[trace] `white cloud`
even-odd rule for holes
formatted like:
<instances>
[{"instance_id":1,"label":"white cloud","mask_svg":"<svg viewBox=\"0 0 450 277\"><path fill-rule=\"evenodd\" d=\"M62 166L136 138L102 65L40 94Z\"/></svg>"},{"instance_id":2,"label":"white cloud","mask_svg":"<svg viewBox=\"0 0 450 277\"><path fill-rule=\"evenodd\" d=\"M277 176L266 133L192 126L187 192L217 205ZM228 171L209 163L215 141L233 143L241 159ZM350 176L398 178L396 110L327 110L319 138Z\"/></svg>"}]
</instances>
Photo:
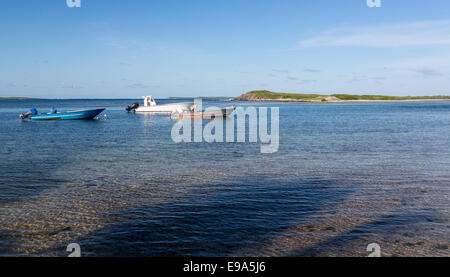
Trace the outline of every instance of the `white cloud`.
<instances>
[{"instance_id":1,"label":"white cloud","mask_svg":"<svg viewBox=\"0 0 450 277\"><path fill-rule=\"evenodd\" d=\"M383 69L386 73L395 74L399 76L409 76L413 77L412 73L416 75L419 74L426 78L431 77L444 77L449 75L450 69L450 54L443 53L440 55L419 57L415 58L399 59L396 61L378 61L378 65L374 69L380 70Z\"/></svg>"},{"instance_id":2,"label":"white cloud","mask_svg":"<svg viewBox=\"0 0 450 277\"><path fill-rule=\"evenodd\" d=\"M142 83L133 83L135 84L131 84L127 86L128 88L139 89L146 89L150 86L148 86Z\"/></svg>"},{"instance_id":3,"label":"white cloud","mask_svg":"<svg viewBox=\"0 0 450 277\"><path fill-rule=\"evenodd\" d=\"M450 53L443 53L443 54L432 56L426 56L415 58L402 59L398 61L381 64L379 64L383 66L389 68L405 68L403 69L423 67L428 68L433 68L450 69Z\"/></svg>"},{"instance_id":4,"label":"white cloud","mask_svg":"<svg viewBox=\"0 0 450 277\"><path fill-rule=\"evenodd\" d=\"M68 85L62 85L61 88L68 89L82 89L85 87L81 86L72 84Z\"/></svg>"},{"instance_id":5,"label":"white cloud","mask_svg":"<svg viewBox=\"0 0 450 277\"><path fill-rule=\"evenodd\" d=\"M424 77L437 76L441 76L442 74L438 71L434 69L430 68L414 68L416 69L411 69L411 70L424 76Z\"/></svg>"},{"instance_id":6,"label":"white cloud","mask_svg":"<svg viewBox=\"0 0 450 277\"><path fill-rule=\"evenodd\" d=\"M317 73L321 72L321 70L308 68L303 70L304 72L313 73Z\"/></svg>"},{"instance_id":7,"label":"white cloud","mask_svg":"<svg viewBox=\"0 0 450 277\"><path fill-rule=\"evenodd\" d=\"M342 28L330 29L314 37L300 41L300 47L333 46L354 46L377 47L398 47L413 46L436 45L450 45L450 20L441 20L439 21L426 21L402 23L382 24L371 26Z\"/></svg>"}]
</instances>

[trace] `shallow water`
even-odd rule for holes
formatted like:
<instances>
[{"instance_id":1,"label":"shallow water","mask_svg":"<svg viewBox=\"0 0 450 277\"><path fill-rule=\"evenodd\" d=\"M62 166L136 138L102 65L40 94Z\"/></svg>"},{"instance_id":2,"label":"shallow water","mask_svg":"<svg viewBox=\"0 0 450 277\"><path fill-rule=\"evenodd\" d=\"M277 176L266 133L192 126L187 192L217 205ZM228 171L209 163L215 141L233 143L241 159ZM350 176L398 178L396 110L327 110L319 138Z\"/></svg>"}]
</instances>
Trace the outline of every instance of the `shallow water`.
<instances>
[{"instance_id":1,"label":"shallow water","mask_svg":"<svg viewBox=\"0 0 450 277\"><path fill-rule=\"evenodd\" d=\"M67 256L66 245L74 242L80 244L84 256L367 256L366 246L371 243L379 243L383 256L449 256L450 232L449 226L450 154L450 102L308 104L263 104L280 107L280 150L273 154L260 154L260 143L173 143L170 132L176 120L164 115L127 114L123 108L134 100L1 100L0 105L0 156L0 256L32 255L45 256ZM51 105L61 110L94 107L106 107L107 119L92 121L21 122L17 116L32 106L42 111L50 110ZM208 101L204 105L227 106L230 102ZM257 103L231 102L245 106Z\"/></svg>"}]
</instances>

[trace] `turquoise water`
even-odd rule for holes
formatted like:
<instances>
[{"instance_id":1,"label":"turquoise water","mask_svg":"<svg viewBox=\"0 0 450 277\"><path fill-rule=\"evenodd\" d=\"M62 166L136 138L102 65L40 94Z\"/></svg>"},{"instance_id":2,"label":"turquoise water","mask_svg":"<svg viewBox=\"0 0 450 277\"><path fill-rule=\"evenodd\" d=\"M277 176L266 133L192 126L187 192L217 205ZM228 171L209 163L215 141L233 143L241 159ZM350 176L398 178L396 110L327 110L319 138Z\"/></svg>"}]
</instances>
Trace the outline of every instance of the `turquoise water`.
<instances>
[{"instance_id":1,"label":"turquoise water","mask_svg":"<svg viewBox=\"0 0 450 277\"><path fill-rule=\"evenodd\" d=\"M67 256L66 248L69 243L79 243L84 256L367 256L366 248L369 243L379 243L383 256L448 256L450 240L449 218L450 160L450 102L372 103L295 103L267 103L206 101L205 105L259 105L280 107L280 150L273 154L260 154L260 143L173 143L170 133L176 120L164 115L127 114L123 108L134 100L1 100L0 105L0 156L0 256ZM17 115L33 107L45 113L52 105L61 110L96 107L106 107L107 119L90 121L21 122Z\"/></svg>"}]
</instances>

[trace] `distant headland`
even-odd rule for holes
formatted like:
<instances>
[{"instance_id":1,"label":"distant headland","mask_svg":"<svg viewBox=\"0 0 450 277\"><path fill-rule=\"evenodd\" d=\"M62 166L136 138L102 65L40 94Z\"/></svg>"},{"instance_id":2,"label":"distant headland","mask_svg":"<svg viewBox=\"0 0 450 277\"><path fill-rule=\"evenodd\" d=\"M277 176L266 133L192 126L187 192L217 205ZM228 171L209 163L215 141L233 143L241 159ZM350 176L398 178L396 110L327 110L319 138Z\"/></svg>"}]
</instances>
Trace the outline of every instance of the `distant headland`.
<instances>
[{"instance_id":1,"label":"distant headland","mask_svg":"<svg viewBox=\"0 0 450 277\"><path fill-rule=\"evenodd\" d=\"M172 96L167 98L167 99L174 100L184 100L189 99L189 100L197 98L200 98L206 100L222 100L233 99L233 97L219 96L203 96L183 97L179 97Z\"/></svg>"},{"instance_id":2,"label":"distant headland","mask_svg":"<svg viewBox=\"0 0 450 277\"><path fill-rule=\"evenodd\" d=\"M265 90L257 90L248 92L234 99L240 101L273 101L296 102L316 102L320 103L333 102L373 102L396 101L450 101L450 96L394 96L372 95L335 94L330 95L312 94L303 94L283 93L273 92Z\"/></svg>"},{"instance_id":3,"label":"distant headland","mask_svg":"<svg viewBox=\"0 0 450 277\"><path fill-rule=\"evenodd\" d=\"M41 99L39 98L22 97L0 97L0 100L20 100L35 99Z\"/></svg>"}]
</instances>

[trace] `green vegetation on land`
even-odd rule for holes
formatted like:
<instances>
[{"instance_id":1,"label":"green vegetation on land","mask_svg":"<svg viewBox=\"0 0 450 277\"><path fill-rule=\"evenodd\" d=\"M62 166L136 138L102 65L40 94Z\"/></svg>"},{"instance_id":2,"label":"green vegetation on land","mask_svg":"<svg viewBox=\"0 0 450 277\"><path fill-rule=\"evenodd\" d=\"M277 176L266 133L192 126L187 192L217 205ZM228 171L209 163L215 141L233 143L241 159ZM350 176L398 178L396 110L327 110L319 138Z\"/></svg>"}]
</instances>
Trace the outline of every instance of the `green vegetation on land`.
<instances>
[{"instance_id":1,"label":"green vegetation on land","mask_svg":"<svg viewBox=\"0 0 450 277\"><path fill-rule=\"evenodd\" d=\"M252 101L265 100L308 101L318 101L322 102L362 100L369 101L391 101L414 100L445 100L449 99L450 101L450 96L406 96L402 97L398 96L370 95L363 95L341 94L324 95L318 94L303 94L281 93L273 92L265 90L260 90L256 91L251 91L235 99L238 100L243 100Z\"/></svg>"},{"instance_id":2,"label":"green vegetation on land","mask_svg":"<svg viewBox=\"0 0 450 277\"><path fill-rule=\"evenodd\" d=\"M406 96L402 97L398 96L394 96L372 95L359 95L339 94L335 94L331 96L333 96L341 100L412 100L433 99L450 99L450 96Z\"/></svg>"},{"instance_id":3,"label":"green vegetation on land","mask_svg":"<svg viewBox=\"0 0 450 277\"><path fill-rule=\"evenodd\" d=\"M40 99L38 98L21 97L0 97L0 100L16 100L20 99L18 100L31 99Z\"/></svg>"}]
</instances>

